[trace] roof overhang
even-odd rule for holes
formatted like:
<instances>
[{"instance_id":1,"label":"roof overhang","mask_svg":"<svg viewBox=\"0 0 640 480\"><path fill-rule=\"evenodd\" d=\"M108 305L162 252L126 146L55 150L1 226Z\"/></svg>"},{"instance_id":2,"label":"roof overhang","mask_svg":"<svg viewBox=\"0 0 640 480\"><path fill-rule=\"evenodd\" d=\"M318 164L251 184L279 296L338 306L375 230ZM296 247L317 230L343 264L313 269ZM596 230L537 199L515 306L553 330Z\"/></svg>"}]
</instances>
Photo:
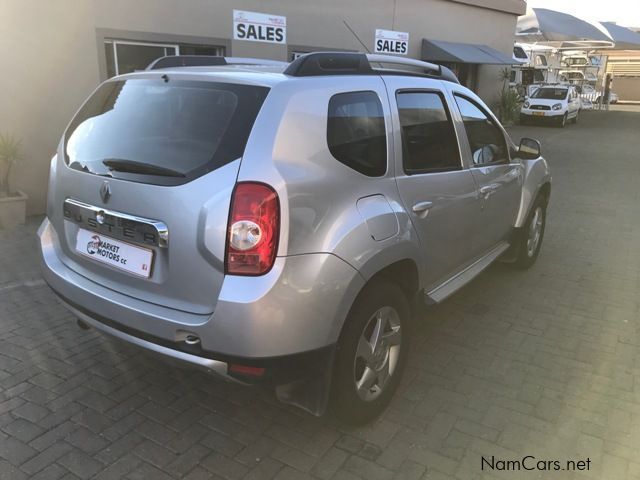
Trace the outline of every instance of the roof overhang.
<instances>
[{"instance_id":1,"label":"roof overhang","mask_svg":"<svg viewBox=\"0 0 640 480\"><path fill-rule=\"evenodd\" d=\"M464 43L435 40L423 39L422 44L422 52L421 56L422 60L434 62L477 64L510 65L517 63L512 56L503 53L486 45Z\"/></svg>"},{"instance_id":2,"label":"roof overhang","mask_svg":"<svg viewBox=\"0 0 640 480\"><path fill-rule=\"evenodd\" d=\"M640 33L634 31L611 22L599 22L608 32L608 33L612 38L615 43L615 50L640 50Z\"/></svg>"},{"instance_id":3,"label":"roof overhang","mask_svg":"<svg viewBox=\"0 0 640 480\"><path fill-rule=\"evenodd\" d=\"M518 18L516 26L515 38L517 42L539 43L551 46L558 49L586 49L609 48L614 47L614 42L605 28L600 25L593 24L569 14L542 8L533 8L525 15Z\"/></svg>"}]
</instances>

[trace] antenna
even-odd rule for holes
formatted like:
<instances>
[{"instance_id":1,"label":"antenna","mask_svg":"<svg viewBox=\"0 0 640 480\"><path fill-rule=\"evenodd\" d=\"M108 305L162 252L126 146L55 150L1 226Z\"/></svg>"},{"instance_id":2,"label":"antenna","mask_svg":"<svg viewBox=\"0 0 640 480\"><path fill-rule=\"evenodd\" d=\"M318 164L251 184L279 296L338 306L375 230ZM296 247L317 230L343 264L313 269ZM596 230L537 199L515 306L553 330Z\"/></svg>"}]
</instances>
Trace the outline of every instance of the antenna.
<instances>
[{"instance_id":1,"label":"antenna","mask_svg":"<svg viewBox=\"0 0 640 480\"><path fill-rule=\"evenodd\" d=\"M363 47L367 53L371 54L371 52L367 46L362 41L358 36L354 30L349 25L346 20L342 20L344 24L347 28L354 36Z\"/></svg>"}]
</instances>

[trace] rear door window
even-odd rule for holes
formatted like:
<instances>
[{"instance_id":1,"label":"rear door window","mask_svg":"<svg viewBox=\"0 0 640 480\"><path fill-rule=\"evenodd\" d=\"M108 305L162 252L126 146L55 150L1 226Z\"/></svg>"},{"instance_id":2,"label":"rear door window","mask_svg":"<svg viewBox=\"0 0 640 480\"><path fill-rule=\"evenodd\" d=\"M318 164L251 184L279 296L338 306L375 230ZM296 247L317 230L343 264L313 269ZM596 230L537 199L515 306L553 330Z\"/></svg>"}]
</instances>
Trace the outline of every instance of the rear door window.
<instances>
[{"instance_id":1,"label":"rear door window","mask_svg":"<svg viewBox=\"0 0 640 480\"><path fill-rule=\"evenodd\" d=\"M372 91L362 91L337 94L331 97L328 110L327 141L329 149L334 158L345 165L365 175L373 177L383 176L386 172L387 166L387 149L385 123L383 109L378 95Z\"/></svg>"},{"instance_id":2,"label":"rear door window","mask_svg":"<svg viewBox=\"0 0 640 480\"><path fill-rule=\"evenodd\" d=\"M449 171L462 169L457 139L453 125L443 97L440 93L434 92L411 91L405 92L400 91L396 95L400 123L402 131L403 151L403 165L405 173L410 174Z\"/></svg>"},{"instance_id":3,"label":"rear door window","mask_svg":"<svg viewBox=\"0 0 640 480\"><path fill-rule=\"evenodd\" d=\"M69 167L95 174L150 184L175 185L184 183L216 169L242 156L255 119L268 92L268 88L235 84L174 80L131 79L105 82L82 107L71 123L65 135L65 158Z\"/></svg>"}]
</instances>

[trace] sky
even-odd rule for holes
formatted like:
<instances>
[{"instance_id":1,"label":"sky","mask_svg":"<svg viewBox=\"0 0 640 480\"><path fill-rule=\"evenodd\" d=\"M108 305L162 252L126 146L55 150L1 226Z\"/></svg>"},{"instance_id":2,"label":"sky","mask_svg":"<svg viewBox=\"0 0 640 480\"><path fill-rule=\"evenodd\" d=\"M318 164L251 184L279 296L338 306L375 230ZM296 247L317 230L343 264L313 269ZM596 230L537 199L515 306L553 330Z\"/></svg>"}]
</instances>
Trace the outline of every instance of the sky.
<instances>
[{"instance_id":1,"label":"sky","mask_svg":"<svg viewBox=\"0 0 640 480\"><path fill-rule=\"evenodd\" d=\"M613 21L623 26L640 28L640 0L527 0L528 7L537 7L560 11L591 21Z\"/></svg>"}]
</instances>

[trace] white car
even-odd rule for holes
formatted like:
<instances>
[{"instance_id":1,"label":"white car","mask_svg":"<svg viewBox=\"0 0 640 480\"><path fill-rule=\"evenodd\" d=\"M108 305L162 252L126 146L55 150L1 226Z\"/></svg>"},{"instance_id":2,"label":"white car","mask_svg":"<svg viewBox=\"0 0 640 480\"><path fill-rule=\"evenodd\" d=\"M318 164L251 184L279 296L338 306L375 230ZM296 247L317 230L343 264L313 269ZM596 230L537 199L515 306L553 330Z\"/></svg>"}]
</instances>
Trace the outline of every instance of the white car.
<instances>
[{"instance_id":1,"label":"white car","mask_svg":"<svg viewBox=\"0 0 640 480\"><path fill-rule=\"evenodd\" d=\"M578 118L581 106L581 101L574 87L569 85L544 85L535 90L530 97L527 97L521 109L520 118L521 123L525 123L529 120L535 119L552 121L561 127L565 126L568 120L577 123Z\"/></svg>"},{"instance_id":2,"label":"white car","mask_svg":"<svg viewBox=\"0 0 640 480\"><path fill-rule=\"evenodd\" d=\"M597 90L591 85L586 84L579 87L578 85L576 88L578 91L582 100L583 104L590 102L593 104L601 103L604 99L601 91ZM615 92L611 91L609 93L609 103L614 104L618 102L618 96Z\"/></svg>"},{"instance_id":3,"label":"white car","mask_svg":"<svg viewBox=\"0 0 640 480\"><path fill-rule=\"evenodd\" d=\"M558 73L561 77L565 77L569 82L576 84L582 84L585 82L597 82L597 77L594 73L586 71L576 70L562 70Z\"/></svg>"}]
</instances>

